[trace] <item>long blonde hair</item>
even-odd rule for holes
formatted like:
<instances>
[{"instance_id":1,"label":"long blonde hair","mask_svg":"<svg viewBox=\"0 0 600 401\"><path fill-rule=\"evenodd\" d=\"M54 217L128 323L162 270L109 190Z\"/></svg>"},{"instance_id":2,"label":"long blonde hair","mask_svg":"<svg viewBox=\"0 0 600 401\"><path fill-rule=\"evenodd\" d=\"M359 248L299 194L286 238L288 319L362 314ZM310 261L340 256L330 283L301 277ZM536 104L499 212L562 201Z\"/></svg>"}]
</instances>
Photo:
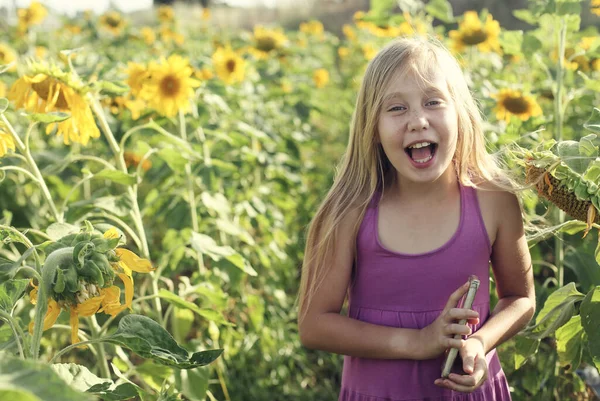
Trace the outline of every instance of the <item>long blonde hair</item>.
<instances>
[{"instance_id":1,"label":"long blonde hair","mask_svg":"<svg viewBox=\"0 0 600 401\"><path fill-rule=\"evenodd\" d=\"M395 179L395 171L377 140L377 125L385 91L395 73L402 77L408 71L415 73L425 81L433 70L442 71L445 75L450 95L456 106L458 121L458 135L456 152L453 161L459 181L464 185L473 186L483 182L496 182L503 187L510 186L510 181L499 167L494 157L487 153L481 115L457 60L440 43L422 38L404 38L393 41L381 50L368 65L359 90L351 124L347 149L333 184L309 226L299 294L299 321L303 319L314 295L328 272L328 262L334 253L340 222L349 211L358 211L359 219L354 223L353 234L354 239L368 204L377 189L381 189Z\"/></svg>"}]
</instances>

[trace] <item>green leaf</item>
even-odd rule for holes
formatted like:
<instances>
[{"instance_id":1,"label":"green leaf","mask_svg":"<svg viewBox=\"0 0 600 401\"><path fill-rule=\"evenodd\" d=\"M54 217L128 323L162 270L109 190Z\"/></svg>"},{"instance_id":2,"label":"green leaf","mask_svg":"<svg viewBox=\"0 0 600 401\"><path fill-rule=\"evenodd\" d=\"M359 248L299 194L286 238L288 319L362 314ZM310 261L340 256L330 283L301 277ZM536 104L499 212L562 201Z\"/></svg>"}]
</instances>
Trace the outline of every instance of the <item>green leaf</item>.
<instances>
[{"instance_id":1,"label":"green leaf","mask_svg":"<svg viewBox=\"0 0 600 401\"><path fill-rule=\"evenodd\" d=\"M167 164L172 170L176 172L183 171L188 161L187 158L183 157L181 151L171 148L163 148L156 153L158 156L160 158L167 163Z\"/></svg>"},{"instance_id":2,"label":"green leaf","mask_svg":"<svg viewBox=\"0 0 600 401\"><path fill-rule=\"evenodd\" d=\"M581 138L579 142L579 152L581 156L592 157L596 158L598 155L598 146L594 145L593 141L598 136L595 134L590 134Z\"/></svg>"},{"instance_id":3,"label":"green leaf","mask_svg":"<svg viewBox=\"0 0 600 401\"><path fill-rule=\"evenodd\" d=\"M216 349L198 352L195 353L190 356L184 348L180 347L170 334L160 325L151 319L140 315L131 314L121 318L117 331L113 334L102 339L104 341L120 345L130 349L138 355L153 360L157 363L182 369L190 369L206 365L212 362L221 355L223 349Z\"/></svg>"},{"instance_id":4,"label":"green leaf","mask_svg":"<svg viewBox=\"0 0 600 401\"><path fill-rule=\"evenodd\" d=\"M581 321L582 325L588 338L588 348L594 363L597 369L600 369L600 285L588 292L580 307Z\"/></svg>"},{"instance_id":5,"label":"green leaf","mask_svg":"<svg viewBox=\"0 0 600 401\"><path fill-rule=\"evenodd\" d=\"M426 12L433 17L445 23L450 23L454 22L452 7L449 1L445 0L430 0L425 7Z\"/></svg>"},{"instance_id":6,"label":"green leaf","mask_svg":"<svg viewBox=\"0 0 600 401\"><path fill-rule=\"evenodd\" d=\"M592 114L588 120L583 124L584 128L594 132L600 132L600 109L594 107L592 113ZM600 90L600 86L599 89L597 90ZM586 83L588 82L587 80Z\"/></svg>"},{"instance_id":7,"label":"green leaf","mask_svg":"<svg viewBox=\"0 0 600 401\"><path fill-rule=\"evenodd\" d=\"M117 386L112 382L106 382L92 386L86 392L100 397L104 401L110 401L129 400L133 398L140 399L141 392L140 388L131 383L124 383Z\"/></svg>"},{"instance_id":8,"label":"green leaf","mask_svg":"<svg viewBox=\"0 0 600 401\"><path fill-rule=\"evenodd\" d=\"M557 1L556 6L556 15L562 16L563 15L568 15L579 16L581 12L581 6L579 0L573 1Z\"/></svg>"},{"instance_id":9,"label":"green leaf","mask_svg":"<svg viewBox=\"0 0 600 401\"><path fill-rule=\"evenodd\" d=\"M540 342L540 340L533 339L520 335L515 337L515 343L514 364L515 370L519 369L529 358L537 352Z\"/></svg>"},{"instance_id":10,"label":"green leaf","mask_svg":"<svg viewBox=\"0 0 600 401\"><path fill-rule=\"evenodd\" d=\"M68 113L62 112L49 112L47 113L25 113L26 117L31 121L35 122L48 123L56 123L64 121L72 116Z\"/></svg>"},{"instance_id":11,"label":"green leaf","mask_svg":"<svg viewBox=\"0 0 600 401\"><path fill-rule=\"evenodd\" d=\"M80 232L80 227L66 223L53 223L48 226L46 230L46 234L54 241L58 241L62 238L70 234L75 234Z\"/></svg>"},{"instance_id":12,"label":"green leaf","mask_svg":"<svg viewBox=\"0 0 600 401\"><path fill-rule=\"evenodd\" d=\"M107 94L114 95L120 95L126 93L131 89L125 84L120 82L100 81L93 85L101 91Z\"/></svg>"},{"instance_id":13,"label":"green leaf","mask_svg":"<svg viewBox=\"0 0 600 401\"><path fill-rule=\"evenodd\" d=\"M533 54L537 52L542 48L542 44L540 40L532 33L526 33L523 38L522 49L523 54Z\"/></svg>"},{"instance_id":14,"label":"green leaf","mask_svg":"<svg viewBox=\"0 0 600 401\"><path fill-rule=\"evenodd\" d=\"M600 182L600 159L597 158L596 160L592 161L588 167L583 175L583 178L588 181L596 183Z\"/></svg>"},{"instance_id":15,"label":"green leaf","mask_svg":"<svg viewBox=\"0 0 600 401\"><path fill-rule=\"evenodd\" d=\"M209 384L210 374L209 370L205 369L196 369L194 370L181 370L177 371L178 378L182 385L176 387L180 388L182 393L186 399L193 401L205 401Z\"/></svg>"},{"instance_id":16,"label":"green leaf","mask_svg":"<svg viewBox=\"0 0 600 401\"><path fill-rule=\"evenodd\" d=\"M172 334L176 341L180 343L186 341L187 336L189 335L192 329L194 322L194 312L188 309L174 308L171 320Z\"/></svg>"},{"instance_id":17,"label":"green leaf","mask_svg":"<svg viewBox=\"0 0 600 401\"><path fill-rule=\"evenodd\" d=\"M529 24L532 25L536 26L538 22L538 21L537 17L533 15L531 11L526 9L521 9L517 10L513 10L512 12L515 17L516 18Z\"/></svg>"},{"instance_id":18,"label":"green leaf","mask_svg":"<svg viewBox=\"0 0 600 401\"><path fill-rule=\"evenodd\" d=\"M523 31L502 31L499 39L504 53L513 55L517 55L521 54L521 49L523 41Z\"/></svg>"},{"instance_id":19,"label":"green leaf","mask_svg":"<svg viewBox=\"0 0 600 401\"><path fill-rule=\"evenodd\" d=\"M206 235L192 232L191 244L193 249L212 258L213 260L218 261L224 258L237 267L246 273L252 276L256 276L257 272L252 267L246 259L229 246L220 246L210 237Z\"/></svg>"},{"instance_id":20,"label":"green leaf","mask_svg":"<svg viewBox=\"0 0 600 401\"><path fill-rule=\"evenodd\" d=\"M91 372L90 372L88 368L84 366L72 363L59 363L51 365L51 367L62 380L74 389L79 391L84 392L91 387L98 384L108 383L110 385L110 380L100 378Z\"/></svg>"},{"instance_id":21,"label":"green leaf","mask_svg":"<svg viewBox=\"0 0 600 401\"><path fill-rule=\"evenodd\" d=\"M5 401L19 400L20 401L85 401L95 399L90 395L77 392L67 384L46 364L40 361L22 360L14 358L4 354L0 356L0 400Z\"/></svg>"},{"instance_id":22,"label":"green leaf","mask_svg":"<svg viewBox=\"0 0 600 401\"><path fill-rule=\"evenodd\" d=\"M205 308L201 308L191 302L184 300L175 294L165 289L161 289L158 294L160 298L162 298L166 300L170 303L180 308L188 309L205 318L209 320L214 321L221 324L229 324L220 313L214 310Z\"/></svg>"},{"instance_id":23,"label":"green leaf","mask_svg":"<svg viewBox=\"0 0 600 401\"><path fill-rule=\"evenodd\" d=\"M561 232L568 233L566 234L572 235L582 231L586 229L588 225L584 222L577 220L570 220L564 224L558 231Z\"/></svg>"},{"instance_id":24,"label":"green leaf","mask_svg":"<svg viewBox=\"0 0 600 401\"><path fill-rule=\"evenodd\" d=\"M582 159L579 152L579 142L575 141L568 140L566 141L562 141L557 144L557 151L563 162L570 168L574 171L583 175L589 163L589 160Z\"/></svg>"},{"instance_id":25,"label":"green leaf","mask_svg":"<svg viewBox=\"0 0 600 401\"><path fill-rule=\"evenodd\" d=\"M0 284L0 308L10 314L15 304L22 296L29 283L29 279L19 279L17 280L10 280Z\"/></svg>"},{"instance_id":26,"label":"green leaf","mask_svg":"<svg viewBox=\"0 0 600 401\"><path fill-rule=\"evenodd\" d=\"M524 331L530 338L541 339L551 335L560 327L568 321L575 314L575 302L582 301L585 295L581 293L575 288L575 283L572 282L553 292L546 301L542 309L537 316L535 325Z\"/></svg>"},{"instance_id":27,"label":"green leaf","mask_svg":"<svg viewBox=\"0 0 600 401\"><path fill-rule=\"evenodd\" d=\"M9 103L8 99L4 98L0 98L0 114L4 113L7 109L9 105Z\"/></svg>"},{"instance_id":28,"label":"green leaf","mask_svg":"<svg viewBox=\"0 0 600 401\"><path fill-rule=\"evenodd\" d=\"M575 371L579 366L581 361L584 342L585 333L581 324L581 315L575 315L564 325L557 330L556 329L557 351L560 363L567 371Z\"/></svg>"},{"instance_id":29,"label":"green leaf","mask_svg":"<svg viewBox=\"0 0 600 401\"><path fill-rule=\"evenodd\" d=\"M94 179L106 179L116 183L129 186L134 185L137 181L136 176L122 172L123 171L115 170L105 169L95 174L94 175Z\"/></svg>"},{"instance_id":30,"label":"green leaf","mask_svg":"<svg viewBox=\"0 0 600 401\"><path fill-rule=\"evenodd\" d=\"M387 17L391 14L391 11L395 8L397 4L397 0L371 0L371 6L370 13L376 16Z\"/></svg>"}]
</instances>

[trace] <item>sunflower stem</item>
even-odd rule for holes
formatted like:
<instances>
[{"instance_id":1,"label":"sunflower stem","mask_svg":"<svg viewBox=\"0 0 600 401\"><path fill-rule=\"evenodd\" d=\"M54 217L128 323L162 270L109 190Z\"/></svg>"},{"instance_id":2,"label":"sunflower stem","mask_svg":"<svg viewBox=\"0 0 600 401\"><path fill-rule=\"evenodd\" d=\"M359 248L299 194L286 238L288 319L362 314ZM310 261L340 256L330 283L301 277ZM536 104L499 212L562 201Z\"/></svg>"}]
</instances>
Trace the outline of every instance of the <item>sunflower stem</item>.
<instances>
[{"instance_id":1,"label":"sunflower stem","mask_svg":"<svg viewBox=\"0 0 600 401\"><path fill-rule=\"evenodd\" d=\"M95 315L91 315L89 319L91 323L89 326L93 341L94 339L99 341L94 345L98 353L98 359L101 365L99 366L102 377L110 379L110 371L108 366L108 362L106 356L104 345L101 341L101 328L98 323Z\"/></svg>"},{"instance_id":2,"label":"sunflower stem","mask_svg":"<svg viewBox=\"0 0 600 401\"><path fill-rule=\"evenodd\" d=\"M74 348L80 347L84 345L88 345L97 343L103 340L95 339L79 342L75 344L72 344L64 348L59 351L50 359L49 364L53 364L58 358L67 352Z\"/></svg>"},{"instance_id":3,"label":"sunflower stem","mask_svg":"<svg viewBox=\"0 0 600 401\"><path fill-rule=\"evenodd\" d=\"M192 227L193 231L197 233L199 232L199 226L197 212L197 207L194 189L194 178L192 172L192 162L188 161L185 166L188 195ZM182 108L179 111L179 120L180 136L187 143L187 134L185 117ZM200 251L196 250L196 253L199 273L203 275L206 271L203 261L203 256Z\"/></svg>"},{"instance_id":4,"label":"sunflower stem","mask_svg":"<svg viewBox=\"0 0 600 401\"><path fill-rule=\"evenodd\" d=\"M0 309L0 318L6 321L11 328L14 336L21 359L25 359L25 356L22 344L20 339L25 338L22 330L19 325L15 322L14 318L8 313Z\"/></svg>"},{"instance_id":5,"label":"sunflower stem","mask_svg":"<svg viewBox=\"0 0 600 401\"><path fill-rule=\"evenodd\" d=\"M19 150L25 158L32 174L35 176L40 187L43 195L53 215L56 222L61 223L63 222L63 216L58 211L43 177L36 163L31 154L28 144L23 143L10 123L4 114L0 114L0 117L15 141L16 144ZM31 131L35 125L35 123L31 123L28 129L27 137L29 137Z\"/></svg>"}]
</instances>

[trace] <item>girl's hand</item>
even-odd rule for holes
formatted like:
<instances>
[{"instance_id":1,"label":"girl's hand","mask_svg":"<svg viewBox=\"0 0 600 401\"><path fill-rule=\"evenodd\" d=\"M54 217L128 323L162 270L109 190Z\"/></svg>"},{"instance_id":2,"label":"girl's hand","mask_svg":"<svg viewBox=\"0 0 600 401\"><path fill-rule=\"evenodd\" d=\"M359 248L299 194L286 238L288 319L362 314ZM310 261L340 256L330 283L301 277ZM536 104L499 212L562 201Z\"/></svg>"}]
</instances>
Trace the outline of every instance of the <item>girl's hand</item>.
<instances>
[{"instance_id":1,"label":"girl's hand","mask_svg":"<svg viewBox=\"0 0 600 401\"><path fill-rule=\"evenodd\" d=\"M469 285L468 281L454 292L450 296L444 309L435 321L425 328L421 329L421 336L422 352L421 359L430 359L435 358L441 355L449 348L462 348L464 344L464 340L460 339L454 339L455 334L466 335L471 335L471 328L467 325L457 324L460 319L467 319L469 324L479 324L479 314L473 310L456 307L461 298L468 291Z\"/></svg>"},{"instance_id":2,"label":"girl's hand","mask_svg":"<svg viewBox=\"0 0 600 401\"><path fill-rule=\"evenodd\" d=\"M451 372L447 379L440 378L435 380L434 384L438 386L447 388L456 391L467 393L471 393L482 385L488 377L488 367L485 355L485 351L482 342L478 339L472 337L464 341L463 345L459 350L463 363L463 369L466 374L462 375Z\"/></svg>"}]
</instances>

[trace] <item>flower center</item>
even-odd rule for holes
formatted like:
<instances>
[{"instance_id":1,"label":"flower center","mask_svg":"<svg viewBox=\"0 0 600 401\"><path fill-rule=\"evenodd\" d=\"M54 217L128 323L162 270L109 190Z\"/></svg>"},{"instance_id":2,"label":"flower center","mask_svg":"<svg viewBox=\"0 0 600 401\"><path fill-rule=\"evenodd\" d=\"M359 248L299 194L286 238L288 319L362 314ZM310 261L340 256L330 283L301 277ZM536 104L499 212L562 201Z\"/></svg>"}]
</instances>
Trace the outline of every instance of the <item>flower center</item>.
<instances>
[{"instance_id":1,"label":"flower center","mask_svg":"<svg viewBox=\"0 0 600 401\"><path fill-rule=\"evenodd\" d=\"M50 91L51 85L55 85L54 90L60 90L56 101L55 106L60 109L68 109L69 106L64 96L63 90L60 87L58 82L51 78L47 78L42 81L38 83L32 83L32 88L40 97L46 101L48 101L51 99L48 99Z\"/></svg>"},{"instance_id":2,"label":"flower center","mask_svg":"<svg viewBox=\"0 0 600 401\"><path fill-rule=\"evenodd\" d=\"M276 48L277 47L277 43L275 39L273 37L269 36L262 36L264 37L257 38L257 49L262 50L260 51L268 52Z\"/></svg>"},{"instance_id":3,"label":"flower center","mask_svg":"<svg viewBox=\"0 0 600 401\"><path fill-rule=\"evenodd\" d=\"M120 26L121 20L119 17L113 16L109 16L106 18L106 22L108 26L115 28Z\"/></svg>"},{"instance_id":4,"label":"flower center","mask_svg":"<svg viewBox=\"0 0 600 401\"><path fill-rule=\"evenodd\" d=\"M181 85L180 80L175 77L171 75L168 75L162 79L160 85L161 93L166 96L170 96L171 97L177 95L180 89Z\"/></svg>"},{"instance_id":5,"label":"flower center","mask_svg":"<svg viewBox=\"0 0 600 401\"><path fill-rule=\"evenodd\" d=\"M484 31L480 29L476 29L464 34L462 40L464 44L472 46L485 42L488 38L488 34Z\"/></svg>"},{"instance_id":6,"label":"flower center","mask_svg":"<svg viewBox=\"0 0 600 401\"><path fill-rule=\"evenodd\" d=\"M516 114L521 114L526 113L529 109L529 104L524 97L507 97L503 102L504 107L511 113Z\"/></svg>"},{"instance_id":7,"label":"flower center","mask_svg":"<svg viewBox=\"0 0 600 401\"><path fill-rule=\"evenodd\" d=\"M226 62L226 68L229 73L233 73L236 69L236 61L233 59L231 59Z\"/></svg>"}]
</instances>

